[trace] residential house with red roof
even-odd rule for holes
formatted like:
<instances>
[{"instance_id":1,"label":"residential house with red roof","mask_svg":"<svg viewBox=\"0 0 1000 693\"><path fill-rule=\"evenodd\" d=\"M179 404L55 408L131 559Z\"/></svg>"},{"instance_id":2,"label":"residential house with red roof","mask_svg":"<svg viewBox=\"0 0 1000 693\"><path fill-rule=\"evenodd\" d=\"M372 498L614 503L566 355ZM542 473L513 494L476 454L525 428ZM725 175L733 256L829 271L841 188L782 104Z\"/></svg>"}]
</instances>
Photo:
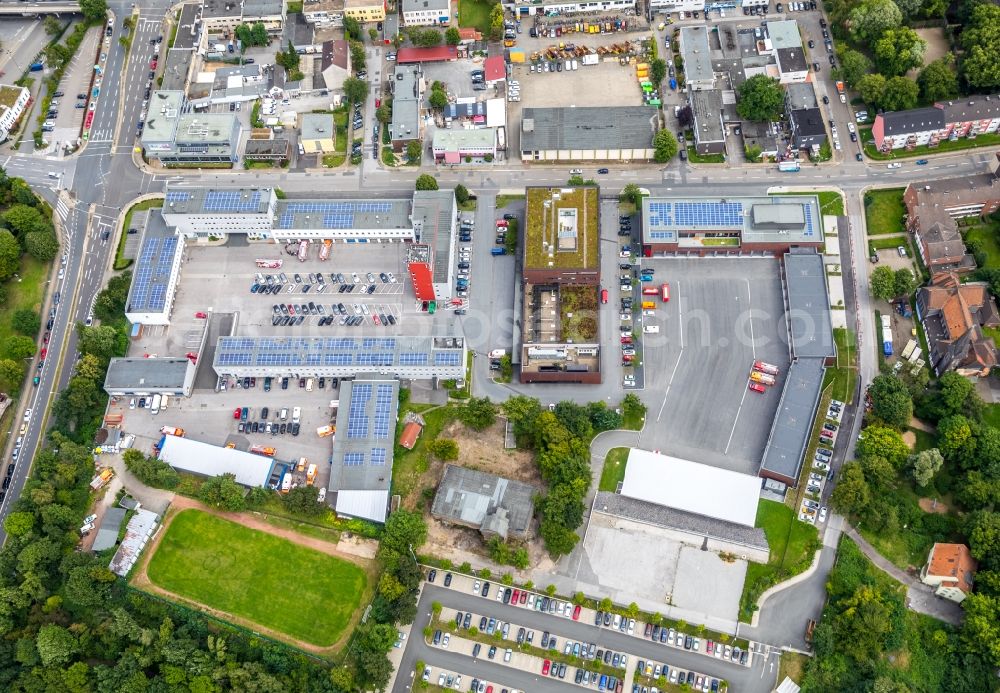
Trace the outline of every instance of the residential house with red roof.
<instances>
[{"instance_id":1,"label":"residential house with red roof","mask_svg":"<svg viewBox=\"0 0 1000 693\"><path fill-rule=\"evenodd\" d=\"M923 583L935 588L936 595L960 604L972 590L974 577L977 567L976 561L972 558L969 548L963 544L935 543L929 554L927 564L922 568L920 576Z\"/></svg>"}]
</instances>

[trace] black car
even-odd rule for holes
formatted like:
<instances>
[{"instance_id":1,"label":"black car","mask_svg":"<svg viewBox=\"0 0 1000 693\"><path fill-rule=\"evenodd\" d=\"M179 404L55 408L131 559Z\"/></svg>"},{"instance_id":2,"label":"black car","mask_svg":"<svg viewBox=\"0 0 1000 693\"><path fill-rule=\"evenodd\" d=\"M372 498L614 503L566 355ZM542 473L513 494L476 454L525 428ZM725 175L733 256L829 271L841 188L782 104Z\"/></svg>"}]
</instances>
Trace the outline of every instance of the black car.
<instances>
[{"instance_id":1,"label":"black car","mask_svg":"<svg viewBox=\"0 0 1000 693\"><path fill-rule=\"evenodd\" d=\"M300 424L298 423L293 423L291 428L291 432L293 436L298 436L300 431Z\"/></svg>"},{"instance_id":2,"label":"black car","mask_svg":"<svg viewBox=\"0 0 1000 693\"><path fill-rule=\"evenodd\" d=\"M509 605L512 592L512 589L508 587L504 590L503 597L503 603Z\"/></svg>"},{"instance_id":3,"label":"black car","mask_svg":"<svg viewBox=\"0 0 1000 693\"><path fill-rule=\"evenodd\" d=\"M495 645L491 645L490 649L488 651L488 658L490 659L494 659L497 649Z\"/></svg>"},{"instance_id":4,"label":"black car","mask_svg":"<svg viewBox=\"0 0 1000 693\"><path fill-rule=\"evenodd\" d=\"M482 586L481 592L481 596L483 597L487 597L489 593L490 587L490 583L488 582L484 582Z\"/></svg>"},{"instance_id":5,"label":"black car","mask_svg":"<svg viewBox=\"0 0 1000 693\"><path fill-rule=\"evenodd\" d=\"M564 663L560 663L559 666L559 670L558 675L560 679L565 678L565 676L567 669L567 665Z\"/></svg>"},{"instance_id":6,"label":"black car","mask_svg":"<svg viewBox=\"0 0 1000 693\"><path fill-rule=\"evenodd\" d=\"M285 423L281 423L279 427L279 431L282 435L286 433L287 431L287 424Z\"/></svg>"},{"instance_id":7,"label":"black car","mask_svg":"<svg viewBox=\"0 0 1000 693\"><path fill-rule=\"evenodd\" d=\"M612 620L612 616L610 612L606 612L604 615L604 626L607 627L611 625Z\"/></svg>"},{"instance_id":8,"label":"black car","mask_svg":"<svg viewBox=\"0 0 1000 693\"><path fill-rule=\"evenodd\" d=\"M596 615L595 616L595 624L596 626L600 626L602 622L603 618L603 614L601 611L597 611Z\"/></svg>"},{"instance_id":9,"label":"black car","mask_svg":"<svg viewBox=\"0 0 1000 693\"><path fill-rule=\"evenodd\" d=\"M466 613L464 619L463 624L463 628L467 629L470 628L472 615L471 613Z\"/></svg>"},{"instance_id":10,"label":"black car","mask_svg":"<svg viewBox=\"0 0 1000 693\"><path fill-rule=\"evenodd\" d=\"M289 378L285 377L283 377L281 381L281 388L284 390L288 388L289 380Z\"/></svg>"},{"instance_id":11,"label":"black car","mask_svg":"<svg viewBox=\"0 0 1000 693\"><path fill-rule=\"evenodd\" d=\"M450 586L450 585L452 581L452 573L448 572L450 573L446 573L444 580L444 586L446 587Z\"/></svg>"},{"instance_id":12,"label":"black car","mask_svg":"<svg viewBox=\"0 0 1000 693\"><path fill-rule=\"evenodd\" d=\"M436 569L431 569L428 574L427 578L428 582L434 583L433 582L435 581L437 573Z\"/></svg>"},{"instance_id":13,"label":"black car","mask_svg":"<svg viewBox=\"0 0 1000 693\"><path fill-rule=\"evenodd\" d=\"M269 408L264 406L261 410L261 418L266 420L268 418L269 412Z\"/></svg>"},{"instance_id":14,"label":"black car","mask_svg":"<svg viewBox=\"0 0 1000 693\"><path fill-rule=\"evenodd\" d=\"M488 620L486 616L482 616L479 624L479 628L480 632L486 632Z\"/></svg>"},{"instance_id":15,"label":"black car","mask_svg":"<svg viewBox=\"0 0 1000 693\"><path fill-rule=\"evenodd\" d=\"M598 170L597 168L597 173L602 175L610 173L608 168L599 168Z\"/></svg>"}]
</instances>

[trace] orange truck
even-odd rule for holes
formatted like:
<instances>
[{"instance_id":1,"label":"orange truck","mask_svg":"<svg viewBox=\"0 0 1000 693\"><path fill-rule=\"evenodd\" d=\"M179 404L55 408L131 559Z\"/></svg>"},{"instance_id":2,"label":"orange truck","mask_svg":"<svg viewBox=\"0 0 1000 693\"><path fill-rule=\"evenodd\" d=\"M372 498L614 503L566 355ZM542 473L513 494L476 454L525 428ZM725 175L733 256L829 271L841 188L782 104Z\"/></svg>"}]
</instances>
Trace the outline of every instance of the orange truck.
<instances>
[{"instance_id":1,"label":"orange truck","mask_svg":"<svg viewBox=\"0 0 1000 693\"><path fill-rule=\"evenodd\" d=\"M753 370L750 375L750 379L756 382L766 385L774 385L776 381L775 377L772 375Z\"/></svg>"},{"instance_id":2,"label":"orange truck","mask_svg":"<svg viewBox=\"0 0 1000 693\"><path fill-rule=\"evenodd\" d=\"M165 435L172 435L178 437L183 437L185 433L184 429L170 426L163 426L160 430L161 433Z\"/></svg>"},{"instance_id":3,"label":"orange truck","mask_svg":"<svg viewBox=\"0 0 1000 693\"><path fill-rule=\"evenodd\" d=\"M92 480L89 487L93 490L97 490L101 488L114 477L114 469L108 467L101 470Z\"/></svg>"},{"instance_id":4,"label":"orange truck","mask_svg":"<svg viewBox=\"0 0 1000 693\"><path fill-rule=\"evenodd\" d=\"M317 428L317 435L322 438L324 437L328 437L334 434L335 430L335 426L331 424Z\"/></svg>"},{"instance_id":5,"label":"orange truck","mask_svg":"<svg viewBox=\"0 0 1000 693\"><path fill-rule=\"evenodd\" d=\"M260 455L269 457L273 457L276 453L276 449L274 447L270 447L262 445L255 445L250 448L249 452Z\"/></svg>"}]
</instances>

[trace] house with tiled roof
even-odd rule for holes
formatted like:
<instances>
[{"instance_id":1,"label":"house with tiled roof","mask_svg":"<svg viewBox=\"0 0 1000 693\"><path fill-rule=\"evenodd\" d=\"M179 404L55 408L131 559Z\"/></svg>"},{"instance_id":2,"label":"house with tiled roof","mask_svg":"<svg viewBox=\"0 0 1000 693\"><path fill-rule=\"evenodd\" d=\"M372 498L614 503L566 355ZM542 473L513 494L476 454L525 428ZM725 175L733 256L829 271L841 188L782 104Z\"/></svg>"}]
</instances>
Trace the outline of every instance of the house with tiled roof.
<instances>
[{"instance_id":1,"label":"house with tiled roof","mask_svg":"<svg viewBox=\"0 0 1000 693\"><path fill-rule=\"evenodd\" d=\"M969 282L962 284L956 272L942 272L933 276L929 285L918 289L916 297L917 313L927 337L930 364L937 375L953 370L964 376L986 376L997 363L996 344L983 333L983 328L1000 326L1000 317L986 282Z\"/></svg>"},{"instance_id":2,"label":"house with tiled roof","mask_svg":"<svg viewBox=\"0 0 1000 693\"><path fill-rule=\"evenodd\" d=\"M926 565L921 570L921 580L924 584L934 587L936 595L960 604L971 591L977 566L976 562L971 556L969 548L963 544L935 543L930 551Z\"/></svg>"},{"instance_id":3,"label":"house with tiled roof","mask_svg":"<svg viewBox=\"0 0 1000 693\"><path fill-rule=\"evenodd\" d=\"M1000 180L995 172L949 179L942 179L909 185L904 192L903 200L907 210L906 222L907 228L914 236L919 254L932 274L942 271L968 272L976 269L975 261L968 252L960 233L956 220L967 217L984 217L1000 210ZM1000 165L1000 158L993 165Z\"/></svg>"},{"instance_id":4,"label":"house with tiled roof","mask_svg":"<svg viewBox=\"0 0 1000 693\"><path fill-rule=\"evenodd\" d=\"M877 114L872 130L872 136L878 149L882 151L903 148L911 149L917 146L935 146L940 142L964 137L973 138L980 134L997 132L1000 127L1000 95L980 95L966 97L959 101L936 102L933 106L902 111Z\"/></svg>"}]
</instances>

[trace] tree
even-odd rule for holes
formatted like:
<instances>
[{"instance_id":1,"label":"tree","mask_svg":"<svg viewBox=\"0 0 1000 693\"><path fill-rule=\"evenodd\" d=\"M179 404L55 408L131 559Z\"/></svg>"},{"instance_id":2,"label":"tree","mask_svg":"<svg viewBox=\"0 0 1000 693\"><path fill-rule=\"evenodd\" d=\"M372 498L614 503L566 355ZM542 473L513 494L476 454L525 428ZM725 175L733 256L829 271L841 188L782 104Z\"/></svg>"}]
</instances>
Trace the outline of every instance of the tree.
<instances>
[{"instance_id":1,"label":"tree","mask_svg":"<svg viewBox=\"0 0 1000 693\"><path fill-rule=\"evenodd\" d=\"M884 32L876 41L874 47L875 63L879 71L886 76L895 76L904 75L908 70L920 67L923 63L923 56L926 49L926 43L914 30L907 27L898 27Z\"/></svg>"},{"instance_id":2,"label":"tree","mask_svg":"<svg viewBox=\"0 0 1000 693\"><path fill-rule=\"evenodd\" d=\"M840 473L839 480L830 497L830 504L840 512L846 514L859 514L866 509L871 499L870 489L859 464L852 461L843 465Z\"/></svg>"},{"instance_id":3,"label":"tree","mask_svg":"<svg viewBox=\"0 0 1000 693\"><path fill-rule=\"evenodd\" d=\"M946 460L966 467L975 465L976 441L971 422L964 415L957 414L941 419L938 424L938 448Z\"/></svg>"},{"instance_id":4,"label":"tree","mask_svg":"<svg viewBox=\"0 0 1000 693\"><path fill-rule=\"evenodd\" d=\"M861 78L857 85L857 89L862 99L867 103L873 106L880 106L886 86L886 78L882 75L878 73L870 73Z\"/></svg>"},{"instance_id":5,"label":"tree","mask_svg":"<svg viewBox=\"0 0 1000 693\"><path fill-rule=\"evenodd\" d=\"M107 13L107 5L105 0L79 0L80 9L84 17L88 23L96 23L105 21Z\"/></svg>"},{"instance_id":6,"label":"tree","mask_svg":"<svg viewBox=\"0 0 1000 693\"><path fill-rule=\"evenodd\" d=\"M24 376L25 370L25 366L23 362L10 359L0 359L0 387L7 391L12 391L17 390Z\"/></svg>"},{"instance_id":7,"label":"tree","mask_svg":"<svg viewBox=\"0 0 1000 693\"><path fill-rule=\"evenodd\" d=\"M940 452L935 448L931 448L910 456L908 461L911 471L918 486L923 487L927 486L941 467L943 463L943 458Z\"/></svg>"},{"instance_id":8,"label":"tree","mask_svg":"<svg viewBox=\"0 0 1000 693\"><path fill-rule=\"evenodd\" d=\"M12 328L23 335L34 336L38 334L41 326L41 322L39 314L31 309L18 309L12 317Z\"/></svg>"},{"instance_id":9,"label":"tree","mask_svg":"<svg viewBox=\"0 0 1000 693\"><path fill-rule=\"evenodd\" d=\"M894 488L897 475L897 469L887 460L884 457L872 455L858 461L864 474L866 480L874 492L885 491Z\"/></svg>"},{"instance_id":10,"label":"tree","mask_svg":"<svg viewBox=\"0 0 1000 693\"><path fill-rule=\"evenodd\" d=\"M990 511L980 510L970 514L965 527L971 555L979 561L981 566L991 570L1000 569L1000 513Z\"/></svg>"},{"instance_id":11,"label":"tree","mask_svg":"<svg viewBox=\"0 0 1000 693\"><path fill-rule=\"evenodd\" d=\"M620 427L622 423L622 416L616 411L610 408L602 401L595 401L588 404L588 414L592 424L593 429L598 432L616 429Z\"/></svg>"},{"instance_id":12,"label":"tree","mask_svg":"<svg viewBox=\"0 0 1000 693\"><path fill-rule=\"evenodd\" d=\"M64 27L61 21L59 21L55 16L47 15L43 23L44 29L47 34L51 36L57 36L62 33Z\"/></svg>"},{"instance_id":13,"label":"tree","mask_svg":"<svg viewBox=\"0 0 1000 693\"><path fill-rule=\"evenodd\" d=\"M254 45L259 46L266 46L269 44L270 40L266 27L263 22L255 22L251 29L251 37Z\"/></svg>"},{"instance_id":14,"label":"tree","mask_svg":"<svg viewBox=\"0 0 1000 693\"><path fill-rule=\"evenodd\" d=\"M445 43L450 46L457 46L461 42L461 38L459 30L455 27L449 27L445 33Z\"/></svg>"},{"instance_id":15,"label":"tree","mask_svg":"<svg viewBox=\"0 0 1000 693\"><path fill-rule=\"evenodd\" d=\"M460 204L464 204L469 200L470 196L468 189L462 184L457 184L454 190L456 201Z\"/></svg>"},{"instance_id":16,"label":"tree","mask_svg":"<svg viewBox=\"0 0 1000 693\"><path fill-rule=\"evenodd\" d=\"M423 47L433 47L442 44L442 34L436 29L431 28L425 29L414 28L409 31L410 40L416 45Z\"/></svg>"},{"instance_id":17,"label":"tree","mask_svg":"<svg viewBox=\"0 0 1000 693\"><path fill-rule=\"evenodd\" d=\"M435 109L444 109L448 104L448 97L445 91L436 89L432 89L428 99L430 106Z\"/></svg>"},{"instance_id":18,"label":"tree","mask_svg":"<svg viewBox=\"0 0 1000 693\"><path fill-rule=\"evenodd\" d=\"M365 81L352 76L344 80L343 86L345 97L349 102L356 104L360 104L364 103L368 96L369 92L369 84Z\"/></svg>"},{"instance_id":19,"label":"tree","mask_svg":"<svg viewBox=\"0 0 1000 693\"><path fill-rule=\"evenodd\" d=\"M406 157L408 162L412 164L419 163L422 155L422 143L418 140L412 140L406 144ZM426 174L424 174L418 177L417 187L416 189L420 190L420 178L434 178ZM434 181L434 188L428 188L434 190L438 189L436 181Z\"/></svg>"},{"instance_id":20,"label":"tree","mask_svg":"<svg viewBox=\"0 0 1000 693\"><path fill-rule=\"evenodd\" d=\"M642 197L640 187L634 183L629 183L624 186L620 195L620 200L630 202L634 205L639 206Z\"/></svg>"},{"instance_id":21,"label":"tree","mask_svg":"<svg viewBox=\"0 0 1000 693\"><path fill-rule=\"evenodd\" d=\"M872 271L870 278L870 291L875 298L885 301L891 301L895 296L895 279L893 271L889 266L881 265Z\"/></svg>"},{"instance_id":22,"label":"tree","mask_svg":"<svg viewBox=\"0 0 1000 693\"><path fill-rule=\"evenodd\" d=\"M457 443L452 439L435 439L428 444L428 449L434 456L443 461L452 461L458 459L458 455L459 449Z\"/></svg>"},{"instance_id":23,"label":"tree","mask_svg":"<svg viewBox=\"0 0 1000 693\"><path fill-rule=\"evenodd\" d=\"M283 497L283 503L289 511L308 516L316 516L325 514L328 509L326 505L319 502L319 489L315 486L304 485L296 487L290 490L288 494Z\"/></svg>"},{"instance_id":24,"label":"tree","mask_svg":"<svg viewBox=\"0 0 1000 693\"><path fill-rule=\"evenodd\" d=\"M21 537L26 535L31 532L34 526L34 516L29 512L10 512L4 520L3 526L8 535L15 537Z\"/></svg>"},{"instance_id":25,"label":"tree","mask_svg":"<svg viewBox=\"0 0 1000 693\"><path fill-rule=\"evenodd\" d=\"M958 77L954 67L954 57L951 53L926 65L919 73L917 80L921 101L926 104L952 99L959 95Z\"/></svg>"},{"instance_id":26,"label":"tree","mask_svg":"<svg viewBox=\"0 0 1000 693\"><path fill-rule=\"evenodd\" d=\"M666 163L676 155L678 151L678 142L672 133L665 129L660 129L654 136L654 160L658 163Z\"/></svg>"},{"instance_id":27,"label":"tree","mask_svg":"<svg viewBox=\"0 0 1000 693\"><path fill-rule=\"evenodd\" d=\"M977 4L973 11L970 20L966 23L960 37L960 44L965 51L961 63L962 72L970 87L979 90L991 90L1000 86L1000 7L989 3Z\"/></svg>"},{"instance_id":28,"label":"tree","mask_svg":"<svg viewBox=\"0 0 1000 693\"><path fill-rule=\"evenodd\" d=\"M376 118L381 124L385 125L391 122L392 118L392 112L391 99L385 98L376 110Z\"/></svg>"},{"instance_id":29,"label":"tree","mask_svg":"<svg viewBox=\"0 0 1000 693\"><path fill-rule=\"evenodd\" d=\"M225 474L207 479L199 489L198 496L204 503L233 512L245 510L244 488L235 481L235 474Z\"/></svg>"},{"instance_id":30,"label":"tree","mask_svg":"<svg viewBox=\"0 0 1000 693\"><path fill-rule=\"evenodd\" d=\"M459 416L463 423L473 429L479 431L483 430L493 425L496 419L496 411L495 407L488 397L482 398L472 398L460 409Z\"/></svg>"},{"instance_id":31,"label":"tree","mask_svg":"<svg viewBox=\"0 0 1000 693\"><path fill-rule=\"evenodd\" d=\"M868 661L874 652L879 652L885 649L885 641L893 628L890 605L886 603L884 596L876 587L869 585L860 585L849 598L838 605L841 610L835 618L833 625L841 649L855 659L861 661Z\"/></svg>"},{"instance_id":32,"label":"tree","mask_svg":"<svg viewBox=\"0 0 1000 693\"><path fill-rule=\"evenodd\" d=\"M431 174L422 174L416 179L415 188L417 190L422 190L431 191L439 189L437 181Z\"/></svg>"},{"instance_id":33,"label":"tree","mask_svg":"<svg viewBox=\"0 0 1000 693\"><path fill-rule=\"evenodd\" d=\"M889 111L901 111L915 108L919 99L919 89L915 81L903 76L898 76L887 79L881 99L878 105L882 108Z\"/></svg>"},{"instance_id":34,"label":"tree","mask_svg":"<svg viewBox=\"0 0 1000 693\"><path fill-rule=\"evenodd\" d=\"M6 229L0 229L0 281L4 281L12 276L18 271L20 264L21 249L16 239L10 231Z\"/></svg>"},{"instance_id":35,"label":"tree","mask_svg":"<svg viewBox=\"0 0 1000 693\"><path fill-rule=\"evenodd\" d=\"M650 64L652 80L655 87L656 86L660 85L663 81L667 74L668 67L666 61L661 58L655 58Z\"/></svg>"},{"instance_id":36,"label":"tree","mask_svg":"<svg viewBox=\"0 0 1000 693\"><path fill-rule=\"evenodd\" d=\"M897 5L891 0L864 0L850 11L850 31L855 40L863 44L870 46L888 30L896 28L902 25L902 13Z\"/></svg>"},{"instance_id":37,"label":"tree","mask_svg":"<svg viewBox=\"0 0 1000 693\"><path fill-rule=\"evenodd\" d=\"M60 245L54 232L50 231L28 233L25 239L25 248L28 254L37 260L44 262L48 262L54 259L58 253Z\"/></svg>"},{"instance_id":38,"label":"tree","mask_svg":"<svg viewBox=\"0 0 1000 693\"><path fill-rule=\"evenodd\" d=\"M366 69L366 56L363 44L359 41L352 41L350 44L350 57L351 67L354 73L358 73Z\"/></svg>"},{"instance_id":39,"label":"tree","mask_svg":"<svg viewBox=\"0 0 1000 693\"><path fill-rule=\"evenodd\" d=\"M840 60L839 74L842 80L852 88L856 88L859 83L864 76L872 72L873 65L869 59L860 51L849 49L842 54Z\"/></svg>"},{"instance_id":40,"label":"tree","mask_svg":"<svg viewBox=\"0 0 1000 693\"><path fill-rule=\"evenodd\" d=\"M368 29L368 33L370 40L373 44L377 42L378 38L378 31L373 27Z\"/></svg>"},{"instance_id":41,"label":"tree","mask_svg":"<svg viewBox=\"0 0 1000 693\"><path fill-rule=\"evenodd\" d=\"M759 74L749 78L739 87L739 100L737 106L737 111L741 117L754 122L767 122L776 120L783 113L784 103L784 93L778 81L766 75Z\"/></svg>"},{"instance_id":42,"label":"tree","mask_svg":"<svg viewBox=\"0 0 1000 693\"><path fill-rule=\"evenodd\" d=\"M101 325L88 327L84 326L79 327L79 349L82 353L95 355L103 359L108 359L116 355L118 348L118 333L113 327Z\"/></svg>"},{"instance_id":43,"label":"tree","mask_svg":"<svg viewBox=\"0 0 1000 693\"><path fill-rule=\"evenodd\" d=\"M346 37L350 40L361 41L362 37L361 26L358 20L352 17L344 15L342 22Z\"/></svg>"},{"instance_id":44,"label":"tree","mask_svg":"<svg viewBox=\"0 0 1000 693\"><path fill-rule=\"evenodd\" d=\"M875 456L884 458L897 469L901 468L909 454L909 449L897 430L885 426L871 425L863 429L863 437L857 442L856 453L859 458L865 458Z\"/></svg>"},{"instance_id":45,"label":"tree","mask_svg":"<svg viewBox=\"0 0 1000 693\"><path fill-rule=\"evenodd\" d=\"M962 640L971 652L980 653L987 659L994 668L1000 667L1000 597L991 595L972 593L963 602L964 620L961 636Z\"/></svg>"},{"instance_id":46,"label":"tree","mask_svg":"<svg viewBox=\"0 0 1000 693\"><path fill-rule=\"evenodd\" d=\"M679 125L683 128L690 128L693 124L693 111L689 105L683 105L678 112L677 117Z\"/></svg>"},{"instance_id":47,"label":"tree","mask_svg":"<svg viewBox=\"0 0 1000 693\"><path fill-rule=\"evenodd\" d=\"M913 402L910 398L910 392L903 381L896 376L883 373L874 377L868 391L872 401L872 414L886 424L898 428L902 428L910 423L910 419L913 415ZM873 437L881 435L883 431L882 427L872 426L873 431ZM898 467L902 459L890 458L894 465ZM866 428L865 437L869 435ZM902 444L902 437L898 440Z\"/></svg>"},{"instance_id":48,"label":"tree","mask_svg":"<svg viewBox=\"0 0 1000 693\"><path fill-rule=\"evenodd\" d=\"M977 416L982 407L982 401L971 381L954 371L946 371L938 380L935 399L937 418L943 418L950 415L959 413L969 416Z\"/></svg>"},{"instance_id":49,"label":"tree","mask_svg":"<svg viewBox=\"0 0 1000 693\"><path fill-rule=\"evenodd\" d=\"M69 662L78 649L78 642L70 631L58 625L47 623L40 627L36 639L36 645L42 664L47 667L52 666L61 666ZM81 4L87 0L81 0Z\"/></svg>"},{"instance_id":50,"label":"tree","mask_svg":"<svg viewBox=\"0 0 1000 693\"><path fill-rule=\"evenodd\" d=\"M555 559L572 551L579 539L577 534L556 521L546 519L541 522L539 529L539 533L543 540L546 549L550 556Z\"/></svg>"},{"instance_id":51,"label":"tree","mask_svg":"<svg viewBox=\"0 0 1000 693\"><path fill-rule=\"evenodd\" d=\"M427 526L419 513L402 510L397 510L390 515L386 522L380 548L381 553L389 552L409 556L411 550L415 552L426 540L427 534Z\"/></svg>"},{"instance_id":52,"label":"tree","mask_svg":"<svg viewBox=\"0 0 1000 693\"><path fill-rule=\"evenodd\" d=\"M493 40L499 40L503 33L504 21L504 9L501 3L495 3L490 10L490 38Z\"/></svg>"},{"instance_id":53,"label":"tree","mask_svg":"<svg viewBox=\"0 0 1000 693\"><path fill-rule=\"evenodd\" d=\"M29 337L22 335L11 335L4 340L4 348L11 359L18 360L22 360L32 356L36 353L36 348L35 340Z\"/></svg>"},{"instance_id":54,"label":"tree","mask_svg":"<svg viewBox=\"0 0 1000 693\"><path fill-rule=\"evenodd\" d=\"M904 17L912 17L917 15L921 8L924 0L893 0L894 2L900 10Z\"/></svg>"},{"instance_id":55,"label":"tree","mask_svg":"<svg viewBox=\"0 0 1000 693\"><path fill-rule=\"evenodd\" d=\"M895 296L909 296L915 290L917 283L916 278L911 269L903 267L895 271L894 278Z\"/></svg>"},{"instance_id":56,"label":"tree","mask_svg":"<svg viewBox=\"0 0 1000 693\"><path fill-rule=\"evenodd\" d=\"M37 207L25 204L16 204L1 215L7 226L14 231L15 235L21 238L32 232L52 232L53 228L51 224L42 214Z\"/></svg>"}]
</instances>

